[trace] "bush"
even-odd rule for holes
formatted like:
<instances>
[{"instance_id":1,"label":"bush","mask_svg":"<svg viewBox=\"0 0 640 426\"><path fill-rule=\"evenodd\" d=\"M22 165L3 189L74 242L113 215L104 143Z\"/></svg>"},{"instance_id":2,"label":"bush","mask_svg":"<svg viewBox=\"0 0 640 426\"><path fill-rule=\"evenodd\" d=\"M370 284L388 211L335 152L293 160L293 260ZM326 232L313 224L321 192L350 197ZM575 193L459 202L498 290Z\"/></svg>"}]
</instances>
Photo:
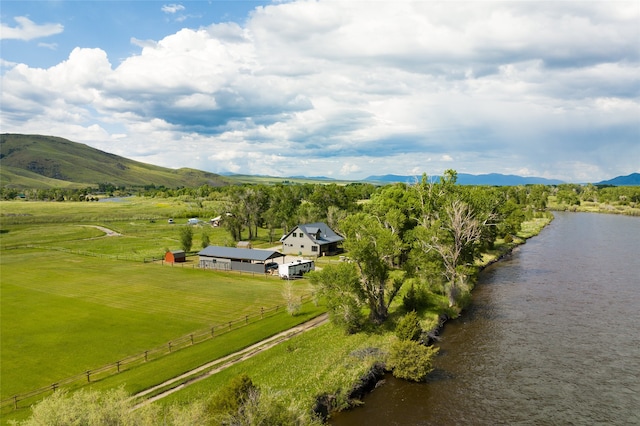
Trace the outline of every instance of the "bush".
<instances>
[{"instance_id":1,"label":"bush","mask_svg":"<svg viewBox=\"0 0 640 426\"><path fill-rule=\"evenodd\" d=\"M119 388L105 392L80 390L70 395L64 390L57 391L33 406L31 419L16 424L25 426L48 425L84 425L91 426L114 425L157 425L157 407L147 406L133 411L133 403L129 396L123 389Z\"/></svg>"},{"instance_id":2,"label":"bush","mask_svg":"<svg viewBox=\"0 0 640 426\"><path fill-rule=\"evenodd\" d=\"M242 374L233 379L215 396L210 405L210 411L216 414L229 415L237 413L241 406L246 402L249 397L250 393L256 389L250 378L246 374Z\"/></svg>"},{"instance_id":3,"label":"bush","mask_svg":"<svg viewBox=\"0 0 640 426\"><path fill-rule=\"evenodd\" d=\"M417 382L424 381L427 375L433 370L432 363L433 358L438 350L431 346L424 346L417 342L410 340L399 340L392 345L388 360L388 367L392 369L394 377Z\"/></svg>"},{"instance_id":4,"label":"bush","mask_svg":"<svg viewBox=\"0 0 640 426\"><path fill-rule=\"evenodd\" d=\"M422 330L416 311L412 311L407 314L401 318L396 327L395 333L399 340L410 340L417 341L419 340L423 330Z\"/></svg>"},{"instance_id":5,"label":"bush","mask_svg":"<svg viewBox=\"0 0 640 426\"><path fill-rule=\"evenodd\" d=\"M220 418L220 425L254 426L271 425L312 426L320 426L322 423L310 414L305 412L294 406L287 406L272 392L253 389L249 393L243 404L236 413Z\"/></svg>"}]
</instances>

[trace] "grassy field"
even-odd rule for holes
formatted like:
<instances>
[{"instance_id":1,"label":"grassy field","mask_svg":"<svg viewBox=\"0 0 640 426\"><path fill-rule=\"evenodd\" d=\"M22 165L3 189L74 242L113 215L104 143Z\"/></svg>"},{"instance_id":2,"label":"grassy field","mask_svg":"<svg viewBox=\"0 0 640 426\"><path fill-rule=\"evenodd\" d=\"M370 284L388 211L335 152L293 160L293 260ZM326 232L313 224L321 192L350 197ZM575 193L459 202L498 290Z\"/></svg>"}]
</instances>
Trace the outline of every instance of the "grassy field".
<instances>
[{"instance_id":1,"label":"grassy field","mask_svg":"<svg viewBox=\"0 0 640 426\"><path fill-rule=\"evenodd\" d=\"M181 267L142 262L143 258L162 255L165 248L178 249L176 225L139 219L146 215L165 216L158 213L165 209L184 209L184 202L168 201L168 207L153 200L134 200L124 203L48 203L0 202L0 245L2 249L0 259L0 331L2 339L0 350L0 399L28 391L144 351L195 331L240 319L246 315L258 315L261 309L284 305L283 282L268 276L205 271L194 268L194 260ZM226 238L224 230L207 227L213 242ZM308 294L308 284L302 280L296 282L294 290L299 295ZM107 226L123 235L108 237L93 225ZM107 216L113 221L98 221ZM122 261L115 258L124 258L138 261Z\"/></svg>"},{"instance_id":2,"label":"grassy field","mask_svg":"<svg viewBox=\"0 0 640 426\"><path fill-rule=\"evenodd\" d=\"M260 313L260 309L284 305L281 281L270 277L233 274L139 263L125 262L39 250L13 250L3 253L0 263L2 270L0 327L2 342L0 371L2 376L1 392L2 398L33 389L148 349L190 332ZM300 293L308 290L302 281L298 283Z\"/></svg>"},{"instance_id":3,"label":"grassy field","mask_svg":"<svg viewBox=\"0 0 640 426\"><path fill-rule=\"evenodd\" d=\"M609 203L605 203L589 201L583 201L578 205L568 205L565 203L559 203L556 196L549 196L547 209L559 211L584 212L594 213L617 214L636 216L640 216L640 208L636 205L623 204L619 202Z\"/></svg>"}]
</instances>

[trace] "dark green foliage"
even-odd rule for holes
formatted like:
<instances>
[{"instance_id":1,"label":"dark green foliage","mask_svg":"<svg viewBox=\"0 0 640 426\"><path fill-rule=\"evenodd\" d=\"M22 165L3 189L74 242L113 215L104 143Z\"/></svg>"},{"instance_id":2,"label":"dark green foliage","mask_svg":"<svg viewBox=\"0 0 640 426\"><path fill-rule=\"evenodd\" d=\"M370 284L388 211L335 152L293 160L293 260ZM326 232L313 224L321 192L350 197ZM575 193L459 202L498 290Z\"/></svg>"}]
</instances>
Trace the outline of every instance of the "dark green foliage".
<instances>
[{"instance_id":1,"label":"dark green foliage","mask_svg":"<svg viewBox=\"0 0 640 426\"><path fill-rule=\"evenodd\" d=\"M190 251L192 247L193 241L193 229L189 224L188 226L184 226L180 228L180 241L181 247L186 253Z\"/></svg>"},{"instance_id":2,"label":"dark green foliage","mask_svg":"<svg viewBox=\"0 0 640 426\"><path fill-rule=\"evenodd\" d=\"M258 390L246 374L242 374L233 379L217 394L210 404L210 411L217 415L228 415L237 413L242 406L249 398L251 392Z\"/></svg>"},{"instance_id":3,"label":"dark green foliage","mask_svg":"<svg viewBox=\"0 0 640 426\"><path fill-rule=\"evenodd\" d=\"M210 244L210 240L209 236L207 232L203 231L201 238L201 244L202 248L205 248L209 246Z\"/></svg>"},{"instance_id":4,"label":"dark green foliage","mask_svg":"<svg viewBox=\"0 0 640 426\"><path fill-rule=\"evenodd\" d=\"M392 345L388 360L388 367L392 369L394 377L417 382L424 381L427 375L433 370L432 363L433 358L438 350L431 346L425 346L415 341L409 340L399 340Z\"/></svg>"},{"instance_id":5,"label":"dark green foliage","mask_svg":"<svg viewBox=\"0 0 640 426\"><path fill-rule=\"evenodd\" d=\"M411 311L401 318L396 327L396 336L401 340L406 340L419 341L423 331L420 324L416 311Z\"/></svg>"},{"instance_id":6,"label":"dark green foliage","mask_svg":"<svg viewBox=\"0 0 640 426\"><path fill-rule=\"evenodd\" d=\"M429 298L427 293L427 289L416 279L407 280L408 287L407 291L403 297L403 307L405 311L409 312L413 311L417 311L428 306L429 302Z\"/></svg>"},{"instance_id":7,"label":"dark green foliage","mask_svg":"<svg viewBox=\"0 0 640 426\"><path fill-rule=\"evenodd\" d=\"M358 273L354 265L350 263L341 263L337 265L330 265L318 271L314 271L308 274L308 276L312 284L316 289L318 296L322 296L326 298L327 307L331 321L344 329L349 334L357 332L362 327L363 317L361 306L364 299L364 295L360 283Z\"/></svg>"}]
</instances>

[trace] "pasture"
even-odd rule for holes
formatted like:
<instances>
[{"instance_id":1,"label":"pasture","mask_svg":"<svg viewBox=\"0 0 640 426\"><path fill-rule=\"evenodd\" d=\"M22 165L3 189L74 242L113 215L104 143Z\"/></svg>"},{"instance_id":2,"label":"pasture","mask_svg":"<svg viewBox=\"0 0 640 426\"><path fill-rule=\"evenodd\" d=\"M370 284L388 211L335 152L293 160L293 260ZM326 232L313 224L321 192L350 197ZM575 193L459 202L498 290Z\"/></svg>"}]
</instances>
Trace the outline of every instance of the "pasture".
<instances>
[{"instance_id":1,"label":"pasture","mask_svg":"<svg viewBox=\"0 0 640 426\"><path fill-rule=\"evenodd\" d=\"M0 241L0 330L2 342L0 349L0 397L4 399L57 381L144 351L195 331L237 320L247 315L256 316L261 310L284 305L283 282L271 277L204 271L193 267L194 261L182 267L142 262L151 252L158 258L166 248L177 249L177 225L147 219L152 215L163 216L157 210L167 208L144 199L127 203L47 203L1 202ZM298 296L310 291L305 280L297 281L293 290ZM122 234L116 237L108 237L93 225L105 226ZM212 243L226 237L222 229L203 229L217 236L210 239ZM176 210L186 207L169 202ZM110 223L97 218L111 217ZM199 242L194 237L194 250ZM145 215L145 204L150 212Z\"/></svg>"}]
</instances>

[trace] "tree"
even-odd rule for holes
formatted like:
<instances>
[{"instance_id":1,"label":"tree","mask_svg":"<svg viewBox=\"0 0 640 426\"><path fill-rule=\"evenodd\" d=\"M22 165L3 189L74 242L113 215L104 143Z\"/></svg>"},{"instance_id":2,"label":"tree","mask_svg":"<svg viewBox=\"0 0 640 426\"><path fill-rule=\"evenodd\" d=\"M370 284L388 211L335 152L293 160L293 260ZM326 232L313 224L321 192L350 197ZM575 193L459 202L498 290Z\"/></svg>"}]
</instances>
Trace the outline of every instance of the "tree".
<instances>
[{"instance_id":1,"label":"tree","mask_svg":"<svg viewBox=\"0 0 640 426\"><path fill-rule=\"evenodd\" d=\"M394 258L400 253L401 241L392 231L386 228L373 216L363 213L359 213L346 218L341 224L341 230L345 233L346 239L344 245L359 272L361 290L370 310L369 318L375 324L381 324L388 316L388 307L399 290L401 282L395 281L392 287L387 290L387 281L389 277L389 271L394 262Z\"/></svg>"},{"instance_id":2,"label":"tree","mask_svg":"<svg viewBox=\"0 0 640 426\"><path fill-rule=\"evenodd\" d=\"M361 309L365 298L360 283L360 279L357 271L353 264L344 262L334 265L329 265L320 270L313 271L308 274L309 279L317 291L317 296L326 298L327 307L330 318L333 323L341 327L349 334L357 332L361 328L363 316Z\"/></svg>"},{"instance_id":3,"label":"tree","mask_svg":"<svg viewBox=\"0 0 640 426\"><path fill-rule=\"evenodd\" d=\"M188 225L180 228L180 239L181 247L185 252L185 253L190 251L192 247L193 239L193 231L192 226Z\"/></svg>"},{"instance_id":4,"label":"tree","mask_svg":"<svg viewBox=\"0 0 640 426\"><path fill-rule=\"evenodd\" d=\"M445 276L448 283L447 295L449 300L449 307L456 304L458 292L466 283L466 278L469 270L464 266L471 266L477 254L473 245L478 242L482 234L482 228L469 205L460 200L454 200L445 210L446 216L439 233L433 236L431 241L427 243L427 248L435 250L440 256L443 262Z\"/></svg>"},{"instance_id":5,"label":"tree","mask_svg":"<svg viewBox=\"0 0 640 426\"><path fill-rule=\"evenodd\" d=\"M202 232L201 240L201 244L202 248L206 248L207 247L210 245L210 238L207 232L205 231Z\"/></svg>"},{"instance_id":6,"label":"tree","mask_svg":"<svg viewBox=\"0 0 640 426\"><path fill-rule=\"evenodd\" d=\"M396 336L401 340L408 340L419 341L422 334L422 329L416 311L411 311L402 317L398 323L396 327Z\"/></svg>"}]
</instances>

